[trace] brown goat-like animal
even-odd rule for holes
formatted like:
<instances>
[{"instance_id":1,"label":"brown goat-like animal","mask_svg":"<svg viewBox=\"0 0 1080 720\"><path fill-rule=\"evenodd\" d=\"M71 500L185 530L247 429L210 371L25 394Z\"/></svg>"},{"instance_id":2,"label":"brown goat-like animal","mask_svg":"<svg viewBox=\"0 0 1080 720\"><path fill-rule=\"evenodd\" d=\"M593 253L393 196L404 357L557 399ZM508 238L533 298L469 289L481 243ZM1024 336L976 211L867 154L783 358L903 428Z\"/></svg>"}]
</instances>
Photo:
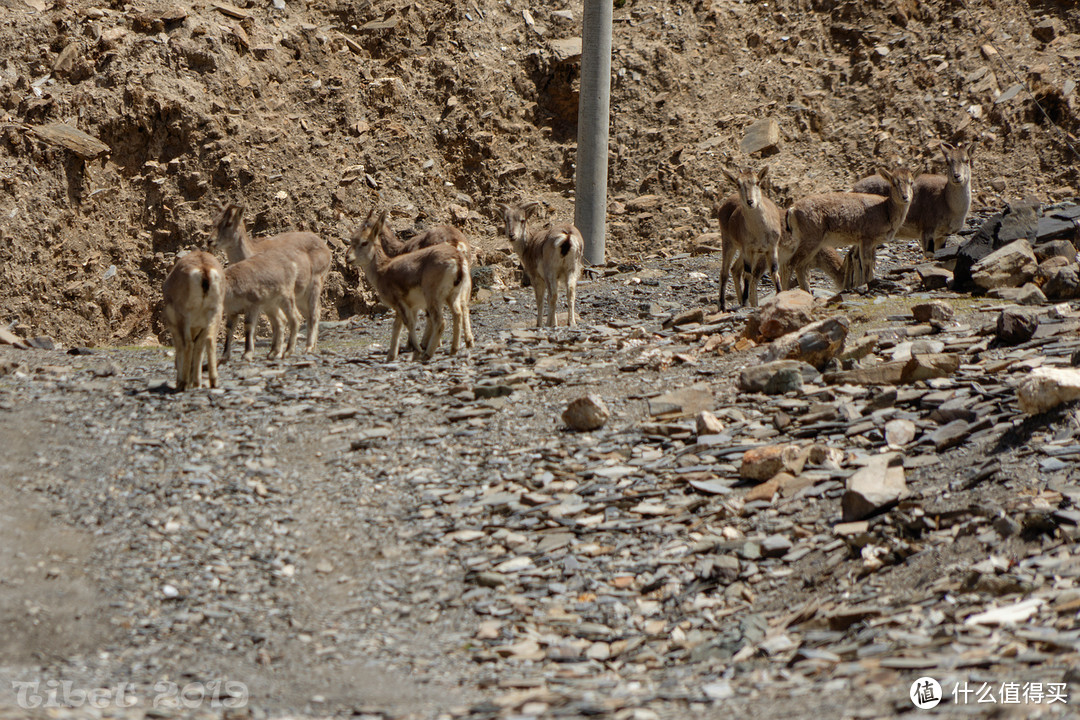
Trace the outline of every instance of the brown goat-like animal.
<instances>
[{"instance_id":1,"label":"brown goat-like animal","mask_svg":"<svg viewBox=\"0 0 1080 720\"><path fill-rule=\"evenodd\" d=\"M470 266L466 254L454 244L442 243L391 258L383 248L381 239L387 215L383 210L373 223L363 226L353 234L346 259L352 265L361 267L382 302L394 311L395 317L387 358L391 361L396 359L402 326L408 330L409 346L424 360L433 357L440 343L445 324L442 307L448 305L452 316L453 332L450 353L455 354L460 348L463 330L471 326L467 319L471 292ZM428 321L422 342L418 342L415 333L417 316L421 307L426 311ZM473 343L471 333L465 333L465 344L471 347Z\"/></svg>"},{"instance_id":2,"label":"brown goat-like animal","mask_svg":"<svg viewBox=\"0 0 1080 720\"><path fill-rule=\"evenodd\" d=\"M201 387L203 357L207 357L208 373L210 388L218 385L216 353L216 337L222 314L225 291L224 271L213 255L200 251L188 253L179 259L165 281L163 288L164 305L163 318L172 336L175 349L176 390Z\"/></svg>"},{"instance_id":3,"label":"brown goat-like animal","mask_svg":"<svg viewBox=\"0 0 1080 720\"><path fill-rule=\"evenodd\" d=\"M501 203L497 204L505 221L504 230L534 288L537 305L537 327L541 327L543 323L546 296L548 310L547 325L553 328L556 324L556 306L559 283L564 285L568 309L568 326L577 326L576 299L576 286L582 271L584 247L584 241L580 232L574 225L567 223L556 224L528 233L527 221L541 206L540 202L532 201L513 206Z\"/></svg>"}]
</instances>

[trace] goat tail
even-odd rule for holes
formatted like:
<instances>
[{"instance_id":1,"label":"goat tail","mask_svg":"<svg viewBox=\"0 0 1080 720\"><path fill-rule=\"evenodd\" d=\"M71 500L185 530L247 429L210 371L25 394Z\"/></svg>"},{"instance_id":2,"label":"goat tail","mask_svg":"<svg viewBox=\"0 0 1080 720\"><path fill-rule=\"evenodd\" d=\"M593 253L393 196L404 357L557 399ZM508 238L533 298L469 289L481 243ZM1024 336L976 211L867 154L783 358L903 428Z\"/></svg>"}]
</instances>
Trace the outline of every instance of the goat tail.
<instances>
[{"instance_id":1,"label":"goat tail","mask_svg":"<svg viewBox=\"0 0 1080 720\"><path fill-rule=\"evenodd\" d=\"M468 271L468 263L463 254L457 258L457 272L454 283L455 287L461 285L465 278L465 276Z\"/></svg>"},{"instance_id":2,"label":"goat tail","mask_svg":"<svg viewBox=\"0 0 1080 720\"><path fill-rule=\"evenodd\" d=\"M569 254L573 246L573 239L572 234L568 231L562 233L560 238L556 241L556 245L559 249L561 255L565 257Z\"/></svg>"}]
</instances>

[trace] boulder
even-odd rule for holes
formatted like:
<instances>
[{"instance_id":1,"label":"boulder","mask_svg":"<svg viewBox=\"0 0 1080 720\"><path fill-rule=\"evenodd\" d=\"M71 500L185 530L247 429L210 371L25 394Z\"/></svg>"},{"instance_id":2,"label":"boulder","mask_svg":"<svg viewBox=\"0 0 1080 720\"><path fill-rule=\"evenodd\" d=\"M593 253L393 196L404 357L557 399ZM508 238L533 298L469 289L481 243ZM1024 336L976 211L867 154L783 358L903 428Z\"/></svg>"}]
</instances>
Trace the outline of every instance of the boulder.
<instances>
[{"instance_id":1,"label":"boulder","mask_svg":"<svg viewBox=\"0 0 1080 720\"><path fill-rule=\"evenodd\" d=\"M974 236L961 245L957 250L952 289L956 291L971 292L979 289L972 279L973 266L992 252L1020 238L1025 238L1033 243L1038 233L1040 203L1036 199L1029 199L1012 203L1002 212L986 220Z\"/></svg>"},{"instance_id":2,"label":"boulder","mask_svg":"<svg viewBox=\"0 0 1080 720\"><path fill-rule=\"evenodd\" d=\"M762 337L766 340L774 340L802 328L811 323L814 301L811 295L801 290L788 290L775 295L766 302L748 320L746 335L750 337Z\"/></svg>"},{"instance_id":3,"label":"boulder","mask_svg":"<svg viewBox=\"0 0 1080 720\"><path fill-rule=\"evenodd\" d=\"M769 360L799 360L821 369L842 349L848 332L849 322L846 317L837 316L812 323L802 329L788 334L776 340L771 344L767 356Z\"/></svg>"},{"instance_id":4,"label":"boulder","mask_svg":"<svg viewBox=\"0 0 1080 720\"><path fill-rule=\"evenodd\" d=\"M1049 259L1058 257L1066 259L1067 264L1077 262L1077 249L1070 240L1058 239L1040 243L1033 248L1035 254L1038 261L1042 263Z\"/></svg>"},{"instance_id":5,"label":"boulder","mask_svg":"<svg viewBox=\"0 0 1080 720\"><path fill-rule=\"evenodd\" d=\"M1029 415L1041 414L1062 404L1080 399L1080 369L1070 368L1041 367L1033 369L1017 387L1017 396L1020 410Z\"/></svg>"},{"instance_id":6,"label":"boulder","mask_svg":"<svg viewBox=\"0 0 1080 720\"><path fill-rule=\"evenodd\" d=\"M610 417L610 412L602 399L597 394L591 394L572 400L562 414L562 420L570 429L578 431L589 431L598 429L604 425Z\"/></svg>"},{"instance_id":7,"label":"boulder","mask_svg":"<svg viewBox=\"0 0 1080 720\"><path fill-rule=\"evenodd\" d=\"M1001 344L1011 346L1026 342L1033 337L1039 323L1039 318L1035 311L1018 308L1003 309L997 318L996 337Z\"/></svg>"},{"instance_id":8,"label":"boulder","mask_svg":"<svg viewBox=\"0 0 1080 720\"><path fill-rule=\"evenodd\" d=\"M921 288L925 290L938 290L947 288L953 280L954 274L948 269L932 265L918 266L917 271L920 278Z\"/></svg>"},{"instance_id":9,"label":"boulder","mask_svg":"<svg viewBox=\"0 0 1080 720\"><path fill-rule=\"evenodd\" d=\"M1054 300L1068 300L1080 297L1080 266L1068 264L1063 265L1055 261L1063 261L1064 258L1056 257L1048 260L1041 264L1036 274L1036 281L1041 282L1042 291L1047 298Z\"/></svg>"},{"instance_id":10,"label":"boulder","mask_svg":"<svg viewBox=\"0 0 1080 720\"><path fill-rule=\"evenodd\" d=\"M1038 264L1030 244L1026 239L1019 239L989 254L974 264L971 269L972 280L979 287L985 290L1003 287L1020 287L1034 277Z\"/></svg>"}]
</instances>

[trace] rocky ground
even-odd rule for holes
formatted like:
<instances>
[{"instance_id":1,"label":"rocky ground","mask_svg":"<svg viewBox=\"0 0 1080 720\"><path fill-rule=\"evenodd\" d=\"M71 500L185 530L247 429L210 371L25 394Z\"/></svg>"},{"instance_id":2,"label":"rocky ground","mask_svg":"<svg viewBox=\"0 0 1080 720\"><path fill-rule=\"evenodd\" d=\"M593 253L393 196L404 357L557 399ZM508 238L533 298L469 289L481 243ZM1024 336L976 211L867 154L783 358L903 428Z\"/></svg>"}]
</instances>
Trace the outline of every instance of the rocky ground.
<instances>
[{"instance_id":1,"label":"rocky ground","mask_svg":"<svg viewBox=\"0 0 1080 720\"><path fill-rule=\"evenodd\" d=\"M933 713L996 711L1017 718L1073 715L1080 606L1076 464L1080 420L1068 407L1032 417L1019 412L1015 385L1039 367L1070 367L1079 344L1080 309L1068 303L1024 310L1003 301L919 290L910 250L894 247L884 279L895 292L821 296L809 316L805 301L761 315L757 323L767 335L778 322L838 319L848 332L844 351L819 374L810 366L762 364L784 343L745 338L748 311L715 314L716 255L646 263L581 285L579 329L535 330L531 290L502 290L473 308L478 347L460 358L385 363L386 317L325 324L319 355L228 364L219 390L173 394L171 359L161 349L0 349L0 496L2 500L0 717L283 717L446 718L791 716L886 717L911 713L910 686L920 676L936 678L947 698ZM569 401L592 393L611 414L601 429L573 433L559 417ZM1040 318L1029 339L1006 346L997 324L1004 309ZM106 710L47 708L50 689L61 706L65 680L72 692L101 689Z\"/></svg>"}]
</instances>

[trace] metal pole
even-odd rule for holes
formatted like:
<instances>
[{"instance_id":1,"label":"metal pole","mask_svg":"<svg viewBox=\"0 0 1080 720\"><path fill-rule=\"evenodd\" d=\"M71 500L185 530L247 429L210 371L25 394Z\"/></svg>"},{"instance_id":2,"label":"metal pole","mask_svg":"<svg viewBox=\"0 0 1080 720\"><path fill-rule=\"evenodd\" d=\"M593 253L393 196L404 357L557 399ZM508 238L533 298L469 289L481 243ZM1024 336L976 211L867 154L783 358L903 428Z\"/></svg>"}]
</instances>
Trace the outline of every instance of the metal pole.
<instances>
[{"instance_id":1,"label":"metal pole","mask_svg":"<svg viewBox=\"0 0 1080 720\"><path fill-rule=\"evenodd\" d=\"M584 0L582 43L582 62L578 125L578 146L576 180L575 224L582 233L585 243L585 256L589 263L601 266L605 261L606 211L612 32L613 0Z\"/></svg>"}]
</instances>

